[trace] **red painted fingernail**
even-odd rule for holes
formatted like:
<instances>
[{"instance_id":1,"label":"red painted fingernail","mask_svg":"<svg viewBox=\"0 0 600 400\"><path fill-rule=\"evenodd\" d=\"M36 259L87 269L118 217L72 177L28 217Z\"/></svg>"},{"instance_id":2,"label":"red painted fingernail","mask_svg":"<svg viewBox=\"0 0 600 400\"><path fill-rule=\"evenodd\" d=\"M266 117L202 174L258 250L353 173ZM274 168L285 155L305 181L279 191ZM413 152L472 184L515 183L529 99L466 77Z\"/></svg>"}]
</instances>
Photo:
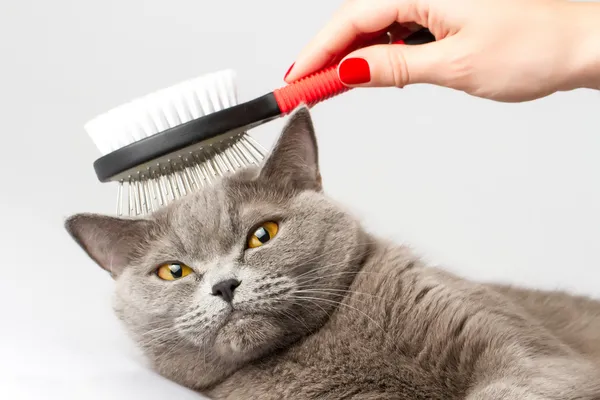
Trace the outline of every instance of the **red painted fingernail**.
<instances>
[{"instance_id":1,"label":"red painted fingernail","mask_svg":"<svg viewBox=\"0 0 600 400\"><path fill-rule=\"evenodd\" d=\"M284 76L284 80L286 80L286 79L293 68L295 64L295 61L289 68Z\"/></svg>"},{"instance_id":2,"label":"red painted fingernail","mask_svg":"<svg viewBox=\"0 0 600 400\"><path fill-rule=\"evenodd\" d=\"M338 69L339 79L345 84L353 85L366 83L371 80L370 68L368 63L365 59L359 58L350 58L343 60Z\"/></svg>"}]
</instances>

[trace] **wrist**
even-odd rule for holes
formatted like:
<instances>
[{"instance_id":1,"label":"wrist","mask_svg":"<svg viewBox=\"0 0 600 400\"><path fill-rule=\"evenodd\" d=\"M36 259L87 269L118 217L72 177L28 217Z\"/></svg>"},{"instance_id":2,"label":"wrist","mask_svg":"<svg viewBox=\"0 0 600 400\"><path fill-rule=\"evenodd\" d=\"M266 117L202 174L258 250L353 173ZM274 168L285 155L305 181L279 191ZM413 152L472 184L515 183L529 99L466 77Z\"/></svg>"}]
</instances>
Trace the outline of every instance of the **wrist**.
<instances>
[{"instance_id":1,"label":"wrist","mask_svg":"<svg viewBox=\"0 0 600 400\"><path fill-rule=\"evenodd\" d=\"M570 46L570 51L565 50L565 60L567 64L564 86L563 90L571 90L581 88L600 89L600 3L572 3L570 2L565 4L567 9L563 15L563 19L569 24L569 28L571 41Z\"/></svg>"}]
</instances>

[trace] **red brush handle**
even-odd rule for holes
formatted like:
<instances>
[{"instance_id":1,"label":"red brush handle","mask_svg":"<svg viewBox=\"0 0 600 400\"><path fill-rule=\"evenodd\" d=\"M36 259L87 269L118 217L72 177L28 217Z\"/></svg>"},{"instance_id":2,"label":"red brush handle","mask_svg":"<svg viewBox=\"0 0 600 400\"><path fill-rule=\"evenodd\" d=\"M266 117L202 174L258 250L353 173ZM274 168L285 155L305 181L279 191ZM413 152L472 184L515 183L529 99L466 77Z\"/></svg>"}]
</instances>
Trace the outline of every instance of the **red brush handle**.
<instances>
[{"instance_id":1,"label":"red brush handle","mask_svg":"<svg viewBox=\"0 0 600 400\"><path fill-rule=\"evenodd\" d=\"M303 103L310 106L339 94L343 93L349 90L339 79L337 69L339 65L332 65L284 87L277 89L273 92L274 96L282 114L286 114L292 111L298 106Z\"/></svg>"},{"instance_id":2,"label":"red brush handle","mask_svg":"<svg viewBox=\"0 0 600 400\"><path fill-rule=\"evenodd\" d=\"M310 75L298 81L281 88L277 89L273 92L276 101L282 113L286 114L292 111L298 106L303 103L310 107L315 104L345 92L351 89L343 84L339 78L337 70L338 65L332 65ZM393 44L421 44L434 41L435 37L425 28L412 34L403 40L393 42Z\"/></svg>"}]
</instances>

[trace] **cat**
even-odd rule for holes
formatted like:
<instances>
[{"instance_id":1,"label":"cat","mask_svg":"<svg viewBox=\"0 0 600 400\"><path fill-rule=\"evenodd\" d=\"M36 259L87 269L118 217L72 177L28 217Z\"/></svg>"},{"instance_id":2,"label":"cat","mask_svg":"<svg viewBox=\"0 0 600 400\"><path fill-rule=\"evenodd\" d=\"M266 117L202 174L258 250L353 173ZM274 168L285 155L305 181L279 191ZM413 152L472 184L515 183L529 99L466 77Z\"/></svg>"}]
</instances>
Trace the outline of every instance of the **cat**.
<instances>
[{"instance_id":1,"label":"cat","mask_svg":"<svg viewBox=\"0 0 600 400\"><path fill-rule=\"evenodd\" d=\"M359 221L324 193L319 167L318 148L310 111L304 105L291 113L277 142L262 165L228 176L143 218L121 218L87 213L70 216L64 224L68 232L93 260L112 275L116 286L114 310L157 373L214 399L465 399L469 400L600 399L600 302L586 297L470 281L423 262L410 249L382 239L364 229Z\"/></svg>"}]
</instances>

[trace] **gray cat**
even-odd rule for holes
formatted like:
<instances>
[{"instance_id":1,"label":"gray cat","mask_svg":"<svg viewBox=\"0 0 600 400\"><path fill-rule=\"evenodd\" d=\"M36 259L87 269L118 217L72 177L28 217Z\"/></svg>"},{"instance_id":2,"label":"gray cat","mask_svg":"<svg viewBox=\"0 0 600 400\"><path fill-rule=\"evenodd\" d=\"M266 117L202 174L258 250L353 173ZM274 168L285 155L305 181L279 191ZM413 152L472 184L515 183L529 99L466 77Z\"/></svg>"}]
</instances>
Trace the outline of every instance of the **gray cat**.
<instances>
[{"instance_id":1,"label":"gray cat","mask_svg":"<svg viewBox=\"0 0 600 400\"><path fill-rule=\"evenodd\" d=\"M66 228L92 259L113 276L116 283L115 311L160 374L215 399L500 399L600 399L600 302L563 293L537 291L472 282L424 264L407 248L378 239L323 193L318 164L317 145L308 108L302 107L292 114L278 142L261 169L243 171L176 202L144 219L125 219L89 214L74 215L66 223Z\"/></svg>"}]
</instances>

